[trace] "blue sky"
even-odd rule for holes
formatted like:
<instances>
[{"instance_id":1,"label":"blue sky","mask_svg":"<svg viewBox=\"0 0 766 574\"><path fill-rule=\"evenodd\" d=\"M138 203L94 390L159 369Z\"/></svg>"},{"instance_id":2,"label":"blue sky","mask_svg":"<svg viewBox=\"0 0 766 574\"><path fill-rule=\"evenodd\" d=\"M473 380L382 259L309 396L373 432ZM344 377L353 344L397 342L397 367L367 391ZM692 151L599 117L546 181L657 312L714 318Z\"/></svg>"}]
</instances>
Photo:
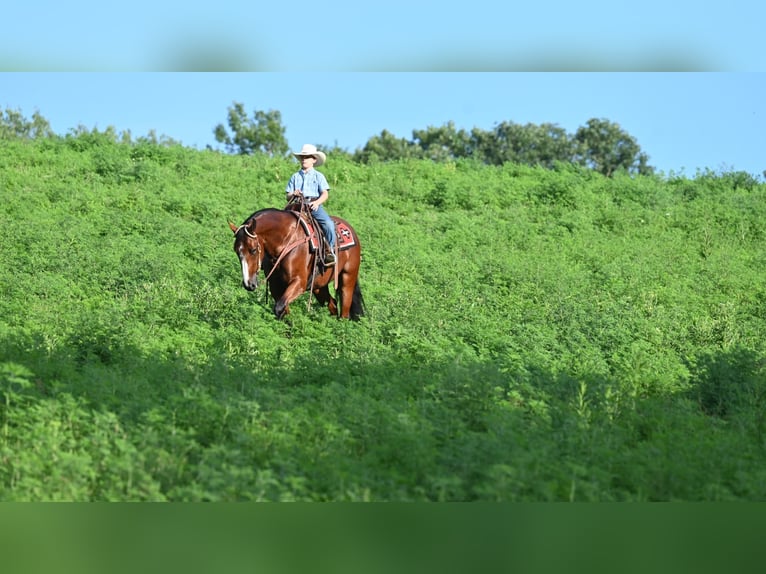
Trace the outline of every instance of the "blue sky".
<instances>
[{"instance_id":1,"label":"blue sky","mask_svg":"<svg viewBox=\"0 0 766 574\"><path fill-rule=\"evenodd\" d=\"M695 0L643 0L637 3L609 0L553 1L473 0L467 3L438 2L431 0L389 0L385 3L336 0L307 4L221 0L214 2L187 2L151 0L111 3L98 0L29 0L5 3L2 10L3 28L0 38L0 71L170 71L174 70L287 71L590 71L682 70L693 71L763 71L766 40L763 27L766 5L750 0L729 0L724 4L704 5Z\"/></svg>"},{"instance_id":2,"label":"blue sky","mask_svg":"<svg viewBox=\"0 0 766 574\"><path fill-rule=\"evenodd\" d=\"M298 150L302 144L337 145L352 152L385 129L399 137L412 139L412 131L453 122L457 128L490 130L500 122L557 124L572 134L590 118L604 118L617 123L636 140L658 170L694 176L697 170L743 170L759 177L766 169L766 74L752 73L229 73L0 73L0 109L20 110L27 119L37 110L49 121L55 133L64 134L76 127L129 130L135 139L153 130L195 148L219 147L212 134L215 124L226 122L227 111L234 101L243 103L250 118L255 110L279 110L290 147Z\"/></svg>"}]
</instances>

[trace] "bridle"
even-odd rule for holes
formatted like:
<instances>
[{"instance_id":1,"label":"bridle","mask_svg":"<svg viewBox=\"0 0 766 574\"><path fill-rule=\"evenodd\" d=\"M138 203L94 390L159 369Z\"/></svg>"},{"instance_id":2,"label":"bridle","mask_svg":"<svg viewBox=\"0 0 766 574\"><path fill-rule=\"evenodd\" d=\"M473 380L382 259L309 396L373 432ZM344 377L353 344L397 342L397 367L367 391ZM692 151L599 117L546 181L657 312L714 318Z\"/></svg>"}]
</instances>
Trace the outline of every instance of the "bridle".
<instances>
[{"instance_id":1,"label":"bridle","mask_svg":"<svg viewBox=\"0 0 766 574\"><path fill-rule=\"evenodd\" d=\"M250 233L246 226L246 224L242 224L244 225L239 226L235 232L235 234L239 232L239 230L244 229L245 233L250 237L257 240L257 235L255 234Z\"/></svg>"},{"instance_id":2,"label":"bridle","mask_svg":"<svg viewBox=\"0 0 766 574\"><path fill-rule=\"evenodd\" d=\"M261 244L256 233L251 233L247 228L245 224L239 226L235 232L236 235L240 230L244 230L245 234L249 237L255 240L256 247L253 250L255 253L257 261L257 266L255 272L257 274L261 268L262 261L263 257Z\"/></svg>"},{"instance_id":3,"label":"bridle","mask_svg":"<svg viewBox=\"0 0 766 574\"><path fill-rule=\"evenodd\" d=\"M291 243L282 250L265 278L265 282L267 282L283 258L296 247L309 241L309 237L304 237ZM261 243L258 239L257 234L251 233L247 228L245 223L237 228L236 233L243 229L247 236L255 240L258 265L256 269L256 273L260 270L263 258Z\"/></svg>"}]
</instances>

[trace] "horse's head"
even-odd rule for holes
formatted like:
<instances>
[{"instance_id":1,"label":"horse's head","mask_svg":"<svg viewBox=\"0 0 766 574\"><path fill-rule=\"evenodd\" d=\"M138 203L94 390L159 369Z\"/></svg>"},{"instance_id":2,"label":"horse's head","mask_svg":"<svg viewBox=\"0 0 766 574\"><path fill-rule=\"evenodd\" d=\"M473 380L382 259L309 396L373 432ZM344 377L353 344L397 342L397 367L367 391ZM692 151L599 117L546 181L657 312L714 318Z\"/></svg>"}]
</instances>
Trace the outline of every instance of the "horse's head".
<instances>
[{"instance_id":1,"label":"horse's head","mask_svg":"<svg viewBox=\"0 0 766 574\"><path fill-rule=\"evenodd\" d=\"M261 267L263 256L263 245L261 240L256 233L256 220L252 217L242 225L238 227L230 221L229 225L235 236L235 239L233 248L240 261L242 270L243 286L246 290L253 291L258 287L258 273Z\"/></svg>"}]
</instances>

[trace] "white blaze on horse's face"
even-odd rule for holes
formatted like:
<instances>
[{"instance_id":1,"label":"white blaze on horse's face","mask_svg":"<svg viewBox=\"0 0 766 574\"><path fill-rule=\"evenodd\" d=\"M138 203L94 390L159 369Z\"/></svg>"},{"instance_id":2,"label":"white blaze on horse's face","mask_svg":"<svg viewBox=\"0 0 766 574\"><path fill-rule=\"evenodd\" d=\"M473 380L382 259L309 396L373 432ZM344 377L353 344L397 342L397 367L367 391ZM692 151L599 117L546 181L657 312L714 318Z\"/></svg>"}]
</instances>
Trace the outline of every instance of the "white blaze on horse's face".
<instances>
[{"instance_id":1,"label":"white blaze on horse's face","mask_svg":"<svg viewBox=\"0 0 766 574\"><path fill-rule=\"evenodd\" d=\"M243 285L246 289L251 290L257 287L257 273L254 282L252 282L252 278L249 269L249 265L247 256L243 253L244 249L244 246L240 245L238 253L240 260L242 269Z\"/></svg>"},{"instance_id":2,"label":"white blaze on horse's face","mask_svg":"<svg viewBox=\"0 0 766 574\"><path fill-rule=\"evenodd\" d=\"M258 286L258 274L261 263L261 252L262 248L259 242L257 235L250 233L245 227L244 232L244 236L239 236L240 227L234 233L238 235L235 240L234 249L241 263L243 287L250 291L255 290Z\"/></svg>"},{"instance_id":3,"label":"white blaze on horse's face","mask_svg":"<svg viewBox=\"0 0 766 574\"><path fill-rule=\"evenodd\" d=\"M260 266L260 247L256 241L247 241L240 244L238 248L238 255L240 259L242 269L243 285L245 289L252 291L258 287L258 273Z\"/></svg>"}]
</instances>

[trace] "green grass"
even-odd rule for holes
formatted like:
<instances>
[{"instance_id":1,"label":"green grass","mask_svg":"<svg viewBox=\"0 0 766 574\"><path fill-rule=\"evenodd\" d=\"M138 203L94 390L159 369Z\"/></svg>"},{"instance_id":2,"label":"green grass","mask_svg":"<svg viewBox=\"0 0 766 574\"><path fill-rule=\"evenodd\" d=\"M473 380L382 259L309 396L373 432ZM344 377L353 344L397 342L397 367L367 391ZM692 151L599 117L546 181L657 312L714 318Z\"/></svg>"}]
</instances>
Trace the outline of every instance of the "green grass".
<instances>
[{"instance_id":1,"label":"green grass","mask_svg":"<svg viewBox=\"0 0 766 574\"><path fill-rule=\"evenodd\" d=\"M275 321L264 291L243 290L228 221L240 222L257 209L280 205L295 162L146 144L119 144L89 135L31 142L0 142L0 246L0 500L291 500L502 501L765 500L766 324L765 185L708 172L691 179L619 176L609 179L575 166L552 171L529 167L411 161L364 167L332 157L323 169L332 187L328 210L354 224L364 248L360 279L368 314L358 323L338 321L303 294L284 323Z\"/></svg>"}]
</instances>

